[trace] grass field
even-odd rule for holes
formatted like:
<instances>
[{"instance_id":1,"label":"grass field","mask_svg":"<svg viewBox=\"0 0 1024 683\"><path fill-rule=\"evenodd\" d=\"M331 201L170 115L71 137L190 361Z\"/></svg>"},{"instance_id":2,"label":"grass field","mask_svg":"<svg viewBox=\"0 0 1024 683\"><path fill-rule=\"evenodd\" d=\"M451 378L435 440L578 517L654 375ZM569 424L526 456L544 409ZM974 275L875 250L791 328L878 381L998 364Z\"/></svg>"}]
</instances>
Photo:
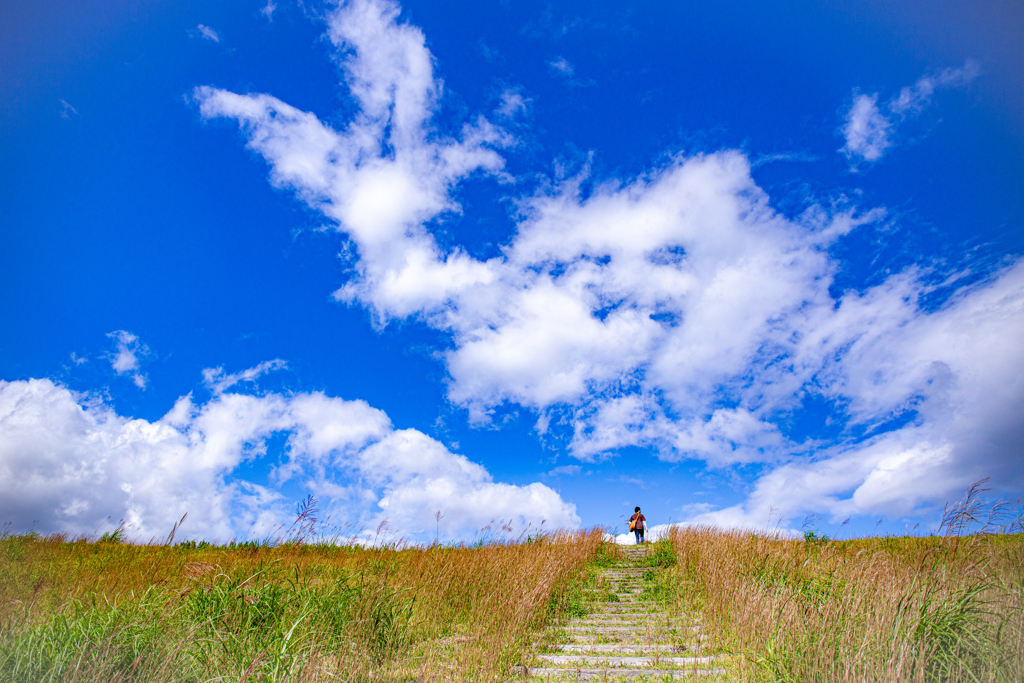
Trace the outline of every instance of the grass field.
<instances>
[{"instance_id":1,"label":"grass field","mask_svg":"<svg viewBox=\"0 0 1024 683\"><path fill-rule=\"evenodd\" d=\"M0 680L5 682L406 681L505 681L530 648L536 631L554 619L583 613L583 593L599 568L616 560L618 547L602 541L601 529L461 547L381 548L302 542L213 546L202 544L144 545L21 535L0 536ZM978 519L978 507L970 499L947 515L942 535L833 541L809 532L804 539L710 528L677 528L652 548L644 596L677 611L700 612L707 631L717 637L707 651L732 654L729 678L746 681L855 682L1024 681L1024 536L1020 533L970 533L965 518Z\"/></svg>"},{"instance_id":2,"label":"grass field","mask_svg":"<svg viewBox=\"0 0 1024 683\"><path fill-rule=\"evenodd\" d=\"M43 681L221 681L494 680L512 667L530 645L529 633L550 618L578 608L581 583L587 580L588 569L602 551L600 530L555 534L525 541L466 547L371 549L354 546L291 544L276 547L254 544L232 547L148 546L7 535L0 543L0 680L37 683Z\"/></svg>"},{"instance_id":3,"label":"grass field","mask_svg":"<svg viewBox=\"0 0 1024 683\"><path fill-rule=\"evenodd\" d=\"M990 522L1006 511L998 507L984 511L973 488L964 502L947 509L939 537L896 537L833 541L809 532L802 541L772 535L704 528L675 529L670 536L676 567L664 574L655 590L673 597L681 609L699 608L710 631L723 634L717 648L740 655L741 679L753 681L848 682L986 681L1007 683L1024 681L1024 541L1019 521L1000 527Z\"/></svg>"}]
</instances>

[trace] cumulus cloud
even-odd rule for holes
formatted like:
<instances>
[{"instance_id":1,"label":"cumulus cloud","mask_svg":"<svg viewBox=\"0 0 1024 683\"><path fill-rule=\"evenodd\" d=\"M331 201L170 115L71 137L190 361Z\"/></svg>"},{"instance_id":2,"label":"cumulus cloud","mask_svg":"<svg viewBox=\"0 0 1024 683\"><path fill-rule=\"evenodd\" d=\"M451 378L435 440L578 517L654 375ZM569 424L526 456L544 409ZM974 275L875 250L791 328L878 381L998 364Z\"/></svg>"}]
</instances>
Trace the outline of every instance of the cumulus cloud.
<instances>
[{"instance_id":1,"label":"cumulus cloud","mask_svg":"<svg viewBox=\"0 0 1024 683\"><path fill-rule=\"evenodd\" d=\"M670 524L661 524L659 525L649 526L644 536L645 543L655 542L667 537L673 526ZM625 532L607 538L621 545L634 545L636 541L634 532Z\"/></svg>"},{"instance_id":2,"label":"cumulus cloud","mask_svg":"<svg viewBox=\"0 0 1024 683\"><path fill-rule=\"evenodd\" d=\"M198 24L196 29L204 39L219 43L221 39L219 33L214 29L208 26L202 24Z\"/></svg>"},{"instance_id":3,"label":"cumulus cloud","mask_svg":"<svg viewBox=\"0 0 1024 683\"><path fill-rule=\"evenodd\" d=\"M884 514L896 518L919 514L924 506L947 500L983 477L992 477L1001 491L1024 490L1021 444L1024 437L1024 349L1016 342L1024 332L1024 262L1018 262L981 283L962 290L939 310L924 314L916 301L922 291L910 275L895 278L861 295L847 294L839 310L839 317L808 340L809 346L820 346L827 355L815 380L821 395L844 402L852 422L878 427L893 419L905 418L906 425L851 444L837 444L820 449L813 458L793 458L760 479L748 500L740 506L696 515L693 520L730 525L762 526L771 508L793 520L807 511L823 511L836 521L861 515Z\"/></svg>"},{"instance_id":4,"label":"cumulus cloud","mask_svg":"<svg viewBox=\"0 0 1024 683\"><path fill-rule=\"evenodd\" d=\"M221 392L205 404L196 405L190 395L181 397L164 417L154 422L124 417L100 400L80 395L45 378L0 383L0 488L6 492L0 503L0 518L18 528L87 533L110 529L124 519L130 533L140 540L165 536L182 514L189 513L184 535L203 538L259 537L276 533L288 522L293 504L278 488L291 480L320 498L322 509L336 521L363 522L370 530L387 518L394 533L415 540L433 529L433 512L443 510L447 537L464 539L494 519L502 519L517 527L546 524L547 528L579 525L575 509L542 483L519 486L495 482L484 468L416 430L395 430L385 414L362 401L347 401L316 393L251 395ZM243 463L267 457L269 438L276 433L288 435L279 463L271 464L268 486L247 481L236 472Z\"/></svg>"},{"instance_id":5,"label":"cumulus cloud","mask_svg":"<svg viewBox=\"0 0 1024 683\"><path fill-rule=\"evenodd\" d=\"M116 347L114 352L108 356L114 371L120 376L129 375L137 387L144 390L148 381L147 376L140 371L140 360L150 353L148 347L141 343L137 336L124 330L119 330L107 334L108 338L114 340Z\"/></svg>"},{"instance_id":6,"label":"cumulus cloud","mask_svg":"<svg viewBox=\"0 0 1024 683\"><path fill-rule=\"evenodd\" d=\"M384 323L390 316L407 316L423 310L434 310L456 289L491 278L488 268L459 249L444 255L424 224L442 212L459 210L449 194L457 181L476 171L499 174L505 162L492 148L508 141L506 133L482 118L464 126L456 137L444 137L431 130L430 119L440 93L440 83L434 79L432 59L420 29L396 22L399 8L392 2L366 0L343 4L329 17L328 37L339 50L353 53L344 63L347 86L360 106L360 112L341 133L330 128L314 117L267 95L239 95L211 87L196 88L195 94L203 117L235 117L249 138L249 146L271 162L273 184L294 189L304 200L337 222L357 247L359 277L335 293L337 300L366 302Z\"/></svg>"},{"instance_id":7,"label":"cumulus cloud","mask_svg":"<svg viewBox=\"0 0 1024 683\"><path fill-rule=\"evenodd\" d=\"M502 406L517 405L535 411L539 433L563 423L571 430L570 453L585 461L626 446L652 447L666 460L699 458L716 467L762 462L767 472L746 504L730 511L699 511L725 523L747 523L761 516L760 506L783 497L794 511L808 506L860 513L881 509L897 513L961 487L979 453L964 444L986 443L1022 416L1010 410L998 424L981 411L960 410L957 442L939 405L969 406L996 368L1021 368L1021 359L1004 345L976 358L953 350L984 346L985 334L1012 340L1023 315L1015 303L1024 287L1014 263L979 285L961 290L936 311L921 304L935 277L922 270L907 269L862 292L832 292L841 263L830 252L848 233L885 216L881 210L859 211L842 200L789 217L778 212L754 181L747 156L730 150L675 159L638 177L606 181L583 193L585 174L548 185L518 201L516 231L497 258L477 260L458 246L443 252L429 229L437 217L458 212L451 190L469 174L483 172L503 181L501 147L513 141L506 132L479 117L453 137L441 136L432 125L440 89L420 30L397 22L398 5L382 0L355 0L328 16L328 35L339 51L347 85L360 110L340 132L266 94L239 95L206 86L195 91L203 116L238 119L249 144L270 164L271 178L335 221L359 252L355 277L335 294L340 300L365 305L379 323L413 316L450 335L448 397L482 425ZM897 110L908 116L940 85L953 85L972 76L945 72L880 109L875 95L858 99L850 153L864 159L884 154ZM840 434L825 441L794 441L784 428L809 398L829 403ZM893 444L914 443L926 431L936 447L916 455ZM828 489L797 473L827 472L838 488ZM985 465L1005 469L1015 456L1003 450ZM993 315L986 325L974 324L982 310ZM952 329L963 335L954 343L945 337Z\"/></svg>"},{"instance_id":8,"label":"cumulus cloud","mask_svg":"<svg viewBox=\"0 0 1024 683\"><path fill-rule=\"evenodd\" d=\"M841 150L854 165L854 170L858 162L876 162L893 144L892 136L900 122L919 115L930 102L934 91L941 87L960 87L970 82L980 74L979 64L969 59L963 67L942 70L939 74L922 76L914 85L902 88L900 92L883 106L887 113L883 113L878 104L879 94L856 94L841 131L845 144Z\"/></svg>"}]
</instances>

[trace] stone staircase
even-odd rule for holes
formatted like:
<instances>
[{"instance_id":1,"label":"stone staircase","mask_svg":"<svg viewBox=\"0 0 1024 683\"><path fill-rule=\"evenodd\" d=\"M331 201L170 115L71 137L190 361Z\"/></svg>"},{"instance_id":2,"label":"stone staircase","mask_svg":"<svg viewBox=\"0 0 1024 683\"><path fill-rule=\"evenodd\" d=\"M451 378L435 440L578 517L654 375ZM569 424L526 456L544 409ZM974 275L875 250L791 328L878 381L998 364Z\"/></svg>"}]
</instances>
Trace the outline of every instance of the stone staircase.
<instances>
[{"instance_id":1,"label":"stone staircase","mask_svg":"<svg viewBox=\"0 0 1024 683\"><path fill-rule=\"evenodd\" d=\"M617 681L685 678L693 676L722 677L725 673L718 656L702 654L701 643L707 639L697 615L673 614L657 603L641 599L644 571L658 571L641 565L648 548L643 545L623 548L623 561L600 572L594 588L588 590L594 599L588 605L592 613L550 627L539 639L535 652L525 658L518 679L526 681L580 681L584 680Z\"/></svg>"}]
</instances>

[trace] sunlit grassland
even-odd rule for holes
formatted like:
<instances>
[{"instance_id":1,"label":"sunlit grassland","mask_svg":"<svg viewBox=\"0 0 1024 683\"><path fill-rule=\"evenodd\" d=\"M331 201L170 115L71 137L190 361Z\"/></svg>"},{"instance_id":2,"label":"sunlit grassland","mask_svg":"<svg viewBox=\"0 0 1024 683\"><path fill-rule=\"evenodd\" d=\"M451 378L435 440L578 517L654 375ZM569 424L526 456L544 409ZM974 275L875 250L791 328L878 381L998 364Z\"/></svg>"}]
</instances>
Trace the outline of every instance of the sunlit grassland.
<instances>
[{"instance_id":1,"label":"sunlit grassland","mask_svg":"<svg viewBox=\"0 0 1024 683\"><path fill-rule=\"evenodd\" d=\"M185 544L164 546L78 541L23 535L0 538L0 681L212 681L503 680L531 645L530 633L554 618L580 609L581 589L592 575L595 559L615 549L602 543L600 530L573 533L555 533L516 542L480 544L476 547L382 548L294 543L273 547L255 543L233 548Z\"/></svg>"},{"instance_id":2,"label":"sunlit grassland","mask_svg":"<svg viewBox=\"0 0 1024 683\"><path fill-rule=\"evenodd\" d=\"M975 681L1024 682L1024 540L1017 524L1009 526L1015 533L968 533L969 522L978 518L978 506L973 492L963 504L950 509L940 536L896 537L834 541L809 533L801 540L770 534L723 530L709 527L675 528L670 537L675 550L675 567L661 575L656 590L677 600L678 608L700 611L707 633L712 634L711 650L736 654L738 679L753 681L848 682Z\"/></svg>"}]
</instances>

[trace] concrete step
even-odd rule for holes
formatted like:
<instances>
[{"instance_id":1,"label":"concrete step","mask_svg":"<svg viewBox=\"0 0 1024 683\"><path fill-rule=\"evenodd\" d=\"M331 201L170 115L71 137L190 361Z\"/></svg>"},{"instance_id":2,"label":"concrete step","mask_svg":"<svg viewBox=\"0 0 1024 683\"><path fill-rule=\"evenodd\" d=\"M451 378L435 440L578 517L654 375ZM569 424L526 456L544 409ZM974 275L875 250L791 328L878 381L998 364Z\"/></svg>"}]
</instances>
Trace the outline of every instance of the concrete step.
<instances>
[{"instance_id":1,"label":"concrete step","mask_svg":"<svg viewBox=\"0 0 1024 683\"><path fill-rule=\"evenodd\" d=\"M682 679L692 677L702 677L726 674L724 669L673 669L580 668L566 669L550 667L530 667L526 673L529 678L540 678L546 681L582 681L598 679L606 681L625 681L658 678Z\"/></svg>"},{"instance_id":2,"label":"concrete step","mask_svg":"<svg viewBox=\"0 0 1024 683\"><path fill-rule=\"evenodd\" d=\"M663 623L670 621L669 615L654 613L620 613L612 614L594 613L585 617L581 617L571 620L575 623L598 623L596 622L615 624L615 623L630 624Z\"/></svg>"},{"instance_id":3,"label":"concrete step","mask_svg":"<svg viewBox=\"0 0 1024 683\"><path fill-rule=\"evenodd\" d=\"M607 644L612 645L662 645L670 642L677 645L686 644L693 642L699 643L708 639L707 635L701 633L695 634L689 634L684 637L674 634L659 634L655 637L644 634L638 638L635 634L578 634L569 634L569 642L566 644L577 645Z\"/></svg>"},{"instance_id":4,"label":"concrete step","mask_svg":"<svg viewBox=\"0 0 1024 683\"><path fill-rule=\"evenodd\" d=\"M718 655L707 656L677 657L656 656L652 657L585 655L560 655L545 654L534 656L546 664L583 666L588 667L602 667L655 668L675 666L690 666L700 664L705 664L721 659Z\"/></svg>"},{"instance_id":5,"label":"concrete step","mask_svg":"<svg viewBox=\"0 0 1024 683\"><path fill-rule=\"evenodd\" d=\"M671 644L637 644L624 642L620 643L566 644L556 646L559 651L583 654L588 653L614 653L625 652L641 654L652 652L692 652L699 648L699 645Z\"/></svg>"},{"instance_id":6,"label":"concrete step","mask_svg":"<svg viewBox=\"0 0 1024 683\"><path fill-rule=\"evenodd\" d=\"M699 623L700 619L685 613L643 612L594 612L579 619L586 619L590 620L597 619L609 621L619 620L624 621L652 620L671 621L683 619L688 620L694 623Z\"/></svg>"},{"instance_id":7,"label":"concrete step","mask_svg":"<svg viewBox=\"0 0 1024 683\"><path fill-rule=\"evenodd\" d=\"M634 634L639 637L649 632L674 631L683 631L698 632L703 629L700 625L684 626L677 627L653 625L640 628L635 628L620 626L589 626L583 625L579 626L570 624L561 626L549 626L548 630L559 630L571 633L614 634Z\"/></svg>"},{"instance_id":8,"label":"concrete step","mask_svg":"<svg viewBox=\"0 0 1024 683\"><path fill-rule=\"evenodd\" d=\"M648 626L675 626L684 625L688 626L695 625L700 622L684 617L672 618L668 615L662 614L650 614L624 618L614 615L603 615L595 614L587 617L575 619L561 623L568 625L586 626L590 625L599 626L631 626L641 628Z\"/></svg>"}]
</instances>

